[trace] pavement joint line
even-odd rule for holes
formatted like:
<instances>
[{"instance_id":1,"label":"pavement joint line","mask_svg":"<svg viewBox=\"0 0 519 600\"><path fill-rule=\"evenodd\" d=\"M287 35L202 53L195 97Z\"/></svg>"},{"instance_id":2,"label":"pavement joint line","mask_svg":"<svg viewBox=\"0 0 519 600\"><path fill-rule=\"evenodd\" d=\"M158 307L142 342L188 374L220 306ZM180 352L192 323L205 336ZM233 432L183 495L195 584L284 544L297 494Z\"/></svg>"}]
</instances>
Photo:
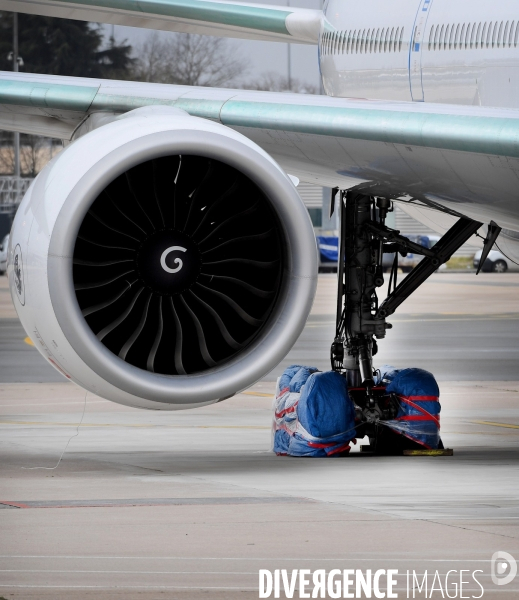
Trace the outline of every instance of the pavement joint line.
<instances>
[{"instance_id":1,"label":"pavement joint line","mask_svg":"<svg viewBox=\"0 0 519 600\"><path fill-rule=\"evenodd\" d=\"M452 321L452 318L422 318L400 319L392 319L390 315L391 323L401 323L424 322L443 322ZM498 320L505 321L519 320L519 317L509 317L505 316L501 317L481 317L477 314L472 317L462 318L458 318L457 321L494 321ZM336 323L333 321L325 321L327 322L312 323L305 325L305 328L318 328L324 325L331 325Z\"/></svg>"},{"instance_id":2,"label":"pavement joint line","mask_svg":"<svg viewBox=\"0 0 519 600\"><path fill-rule=\"evenodd\" d=\"M271 426L233 425L185 425L151 424L131 424L109 423L82 423L80 428L87 427L112 427L135 428L182 428L189 429L193 428L212 429L247 429L270 430ZM59 426L72 427L77 427L79 423L59 422L47 422L25 421L14 421L0 420L0 425L6 424L11 425Z\"/></svg>"},{"instance_id":3,"label":"pavement joint line","mask_svg":"<svg viewBox=\"0 0 519 600\"><path fill-rule=\"evenodd\" d=\"M81 559L104 560L108 559L113 560L199 560L216 561L220 560L224 561L228 560L259 561L313 561L317 562L322 561L337 561L342 560L353 561L388 561L387 556L375 557L360 557L342 556L326 558L286 557L203 557L196 556L190 557L183 556L181 557L141 556L109 556L105 555L101 556L75 555L0 555L0 558L27 559L67 559L74 560ZM492 563L491 559L468 559L422 558L408 557L396 558L392 557L390 561L429 562L467 562ZM519 559L516 559L516 563L519 563Z\"/></svg>"},{"instance_id":4,"label":"pavement joint line","mask_svg":"<svg viewBox=\"0 0 519 600\"><path fill-rule=\"evenodd\" d=\"M132 424L110 423L84 423L79 427L100 428L116 427L125 428L148 428L167 429L171 428L182 429L236 429L259 430L270 430L272 426L234 425L187 425L149 424ZM0 425L36 426L49 427L77 427L78 423L66 422L49 422L27 421L14 421L0 420ZM502 433L502 434L491 433L487 431L448 431L448 433L453 434L473 435L477 434L490 435L514 435ZM512 425L481 421L469 421L469 423L476 424L492 425L498 427L514 429L519 429L519 425Z\"/></svg>"},{"instance_id":5,"label":"pavement joint line","mask_svg":"<svg viewBox=\"0 0 519 600\"><path fill-rule=\"evenodd\" d=\"M134 574L144 574L153 575L157 574L166 575L189 574L212 575L253 575L257 577L258 575L257 571L251 572L239 572L217 571L158 571L114 570L74 570L34 569L0 569L0 573L55 573L78 574Z\"/></svg>"},{"instance_id":6,"label":"pavement joint line","mask_svg":"<svg viewBox=\"0 0 519 600\"><path fill-rule=\"evenodd\" d=\"M99 500L95 499L85 500L28 501L16 501L0 500L0 505L21 509L88 508L111 508L134 507L165 506L213 506L236 505L265 504L313 504L320 501L294 496L223 496L221 497L204 497L184 498L180 497L166 498L111 499Z\"/></svg>"},{"instance_id":7,"label":"pavement joint line","mask_svg":"<svg viewBox=\"0 0 519 600\"><path fill-rule=\"evenodd\" d=\"M21 408L28 406L68 406L71 404L84 404L84 400L71 400L65 399L64 401L47 403L47 402L26 403L8 404L0 404L0 408L15 407ZM98 400L88 400L88 404L97 403L110 403L110 400L104 400L100 399Z\"/></svg>"},{"instance_id":8,"label":"pavement joint line","mask_svg":"<svg viewBox=\"0 0 519 600\"><path fill-rule=\"evenodd\" d=\"M443 433L461 435L467 435L471 436L475 435L496 436L514 436L517 434L511 433L496 432L484 431L449 431L442 429Z\"/></svg>"},{"instance_id":9,"label":"pavement joint line","mask_svg":"<svg viewBox=\"0 0 519 600\"><path fill-rule=\"evenodd\" d=\"M398 320L400 322L413 319L426 320L444 320L446 321L454 319L472 320L476 319L487 320L499 319L514 320L519 319L519 314L506 312L500 313L444 313L405 313L395 314L394 320ZM392 318L391 314L388 318Z\"/></svg>"},{"instance_id":10,"label":"pavement joint line","mask_svg":"<svg viewBox=\"0 0 519 600\"><path fill-rule=\"evenodd\" d=\"M257 571L250 572L242 571L237 572L219 571L139 571L133 570L129 571L123 570L75 570L35 569L0 569L0 573L54 573L77 574L137 574L154 575L158 574L165 575L182 575L189 574L212 575L218 575L259 576ZM479 576L489 578L492 574L484 573ZM406 573L402 572L397 574L400 578L405 577ZM445 576L449 573L439 573L440 576ZM420 572L419 575L425 574ZM314 559L318 562L319 559Z\"/></svg>"},{"instance_id":11,"label":"pavement joint line","mask_svg":"<svg viewBox=\"0 0 519 600\"><path fill-rule=\"evenodd\" d=\"M486 425L497 427L500 427L514 429L519 429L519 425L511 424L507 424L494 422L486 421L472 421L472 423Z\"/></svg>"},{"instance_id":12,"label":"pavement joint line","mask_svg":"<svg viewBox=\"0 0 519 600\"><path fill-rule=\"evenodd\" d=\"M258 591L258 587L234 586L219 587L215 586L193 586L163 585L107 585L103 586L89 585L40 585L18 584L0 584L1 588L11 588L30 589L34 588L49 589L108 589L112 590L143 589L178 589L201 590L219 590ZM491 589L492 593L498 592L503 593L515 593L519 592L519 588L513 588L509 589ZM482 590L475 588L467 588L463 587L464 591L471 592L479 592ZM393 590L396 591L407 592L407 587L394 587ZM299 587L294 590L299 592Z\"/></svg>"},{"instance_id":13,"label":"pavement joint line","mask_svg":"<svg viewBox=\"0 0 519 600\"><path fill-rule=\"evenodd\" d=\"M5 588L18 588L27 589L31 588L52 589L182 589L205 590L228 590L251 591L257 591L258 587L245 587L241 586L237 587L225 586L226 587L210 586L204 586L152 585L107 585L103 586L93 585L40 585L18 584L0 584L0 587ZM465 591L472 591L468 589ZM475 591L479 590L471 590Z\"/></svg>"}]
</instances>

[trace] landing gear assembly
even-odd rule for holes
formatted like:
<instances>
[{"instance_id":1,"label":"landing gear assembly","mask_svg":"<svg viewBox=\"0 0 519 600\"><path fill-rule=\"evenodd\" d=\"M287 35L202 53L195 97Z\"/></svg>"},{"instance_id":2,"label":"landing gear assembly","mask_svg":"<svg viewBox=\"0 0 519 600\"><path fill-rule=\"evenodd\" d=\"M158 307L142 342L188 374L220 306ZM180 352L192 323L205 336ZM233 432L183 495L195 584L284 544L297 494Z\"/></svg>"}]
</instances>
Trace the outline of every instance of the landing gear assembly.
<instances>
[{"instance_id":1,"label":"landing gear assembly","mask_svg":"<svg viewBox=\"0 0 519 600\"><path fill-rule=\"evenodd\" d=\"M392 208L392 202L385 198L369 196L355 191L340 192L339 200L341 229L338 263L338 282L336 332L331 348L331 364L333 369L346 377L351 396L356 408L358 438L368 435L372 451L383 454L421 447L416 443L392 431L382 423L395 418L398 411L398 400L376 384L376 372L373 366L373 358L377 353L377 340L383 339L392 325L385 320L434 272L481 227L482 223L461 217L431 249L411 241L386 225L387 214ZM424 257L397 286L398 254L404 255L409 251ZM395 260L390 274L388 295L380 305L376 290L384 284L383 269L383 253L395 253Z\"/></svg>"}]
</instances>

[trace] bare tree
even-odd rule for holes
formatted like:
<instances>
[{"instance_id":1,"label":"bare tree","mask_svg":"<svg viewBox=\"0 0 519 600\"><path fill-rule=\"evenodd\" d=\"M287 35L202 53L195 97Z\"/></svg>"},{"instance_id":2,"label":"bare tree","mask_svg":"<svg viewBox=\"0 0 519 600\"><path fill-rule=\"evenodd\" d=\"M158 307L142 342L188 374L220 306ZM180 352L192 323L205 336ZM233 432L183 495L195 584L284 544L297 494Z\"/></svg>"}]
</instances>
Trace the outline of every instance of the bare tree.
<instances>
[{"instance_id":1,"label":"bare tree","mask_svg":"<svg viewBox=\"0 0 519 600\"><path fill-rule=\"evenodd\" d=\"M147 39L138 49L138 57L136 61L134 70L130 77L132 79L149 82L162 83L167 83L167 75L168 63L167 56L168 50L167 43L156 30L148 35Z\"/></svg>"},{"instance_id":2,"label":"bare tree","mask_svg":"<svg viewBox=\"0 0 519 600\"><path fill-rule=\"evenodd\" d=\"M138 51L137 63L132 78L142 81L198 86L223 86L230 85L245 72L246 64L242 59L236 57L232 43L225 39L192 34L179 33L166 37L154 31Z\"/></svg>"},{"instance_id":3,"label":"bare tree","mask_svg":"<svg viewBox=\"0 0 519 600\"><path fill-rule=\"evenodd\" d=\"M287 77L274 72L265 72L258 79L246 82L241 87L252 90L262 90L280 92L289 92L309 94L318 94L319 90L318 86L307 83L298 79L290 78L290 85Z\"/></svg>"}]
</instances>

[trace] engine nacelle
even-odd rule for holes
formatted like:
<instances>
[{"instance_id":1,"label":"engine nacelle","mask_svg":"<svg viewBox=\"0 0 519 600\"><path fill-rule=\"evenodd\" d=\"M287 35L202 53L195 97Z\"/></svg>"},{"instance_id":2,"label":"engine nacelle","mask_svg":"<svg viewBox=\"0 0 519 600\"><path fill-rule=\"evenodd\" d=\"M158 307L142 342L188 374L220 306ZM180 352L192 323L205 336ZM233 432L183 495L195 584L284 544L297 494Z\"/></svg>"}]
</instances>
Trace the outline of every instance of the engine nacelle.
<instances>
[{"instance_id":1,"label":"engine nacelle","mask_svg":"<svg viewBox=\"0 0 519 600\"><path fill-rule=\"evenodd\" d=\"M175 109L158 108L134 110L76 140L50 162L31 185L17 213L10 238L8 273L13 300L23 326L42 355L66 377L95 394L126 405L154 409L181 409L213 403L243 390L272 370L291 348L304 327L314 297L317 275L317 253L313 229L307 212L292 182L270 156L242 135L222 125L188 115Z\"/></svg>"}]
</instances>

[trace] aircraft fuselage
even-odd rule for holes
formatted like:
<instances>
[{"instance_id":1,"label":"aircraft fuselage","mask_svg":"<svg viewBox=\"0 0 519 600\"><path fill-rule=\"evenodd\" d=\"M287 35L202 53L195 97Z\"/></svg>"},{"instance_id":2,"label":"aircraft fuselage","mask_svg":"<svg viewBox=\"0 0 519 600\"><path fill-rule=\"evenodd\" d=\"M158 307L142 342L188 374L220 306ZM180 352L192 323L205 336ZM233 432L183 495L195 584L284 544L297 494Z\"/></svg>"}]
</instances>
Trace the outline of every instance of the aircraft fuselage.
<instances>
[{"instance_id":1,"label":"aircraft fuselage","mask_svg":"<svg viewBox=\"0 0 519 600\"><path fill-rule=\"evenodd\" d=\"M508 108L519 108L519 6L516 0L496 0L491 2L460 0L365 0L359 3L348 0L328 0L324 7L325 17L319 43L319 59L325 92L331 96L489 106Z\"/></svg>"}]
</instances>

